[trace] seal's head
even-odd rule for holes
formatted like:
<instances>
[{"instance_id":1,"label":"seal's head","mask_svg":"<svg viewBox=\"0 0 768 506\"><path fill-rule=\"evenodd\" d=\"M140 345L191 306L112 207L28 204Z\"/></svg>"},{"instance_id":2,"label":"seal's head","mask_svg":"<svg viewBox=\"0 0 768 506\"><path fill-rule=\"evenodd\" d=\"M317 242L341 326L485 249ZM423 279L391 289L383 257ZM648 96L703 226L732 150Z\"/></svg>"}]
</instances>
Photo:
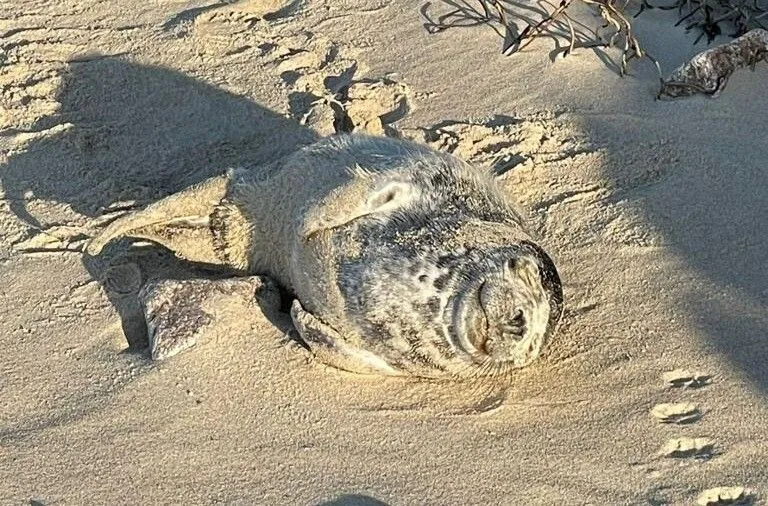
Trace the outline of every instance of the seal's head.
<instances>
[{"instance_id":1,"label":"seal's head","mask_svg":"<svg viewBox=\"0 0 768 506\"><path fill-rule=\"evenodd\" d=\"M562 314L562 290L557 271L550 257L530 239L517 212L510 205L490 175L449 156L430 152L409 159L411 164L401 170L360 171L349 186L332 200L314 203L308 223L334 223L330 226L312 228L294 251L300 257L294 264L303 267L307 282L296 284L297 296L316 317L335 330L349 344L386 363L392 369L423 376L471 376L499 374L528 364L537 357ZM341 212L340 200L355 204ZM333 209L333 215L319 219L325 209Z\"/></svg>"}]
</instances>

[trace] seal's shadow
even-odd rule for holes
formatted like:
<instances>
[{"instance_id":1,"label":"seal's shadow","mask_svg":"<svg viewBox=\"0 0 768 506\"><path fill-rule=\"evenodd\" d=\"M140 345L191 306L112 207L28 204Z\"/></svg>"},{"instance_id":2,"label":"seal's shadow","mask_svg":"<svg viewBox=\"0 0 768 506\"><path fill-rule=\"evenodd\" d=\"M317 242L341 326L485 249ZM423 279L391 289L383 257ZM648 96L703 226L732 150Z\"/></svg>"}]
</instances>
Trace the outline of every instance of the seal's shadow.
<instances>
[{"instance_id":1,"label":"seal's shadow","mask_svg":"<svg viewBox=\"0 0 768 506\"><path fill-rule=\"evenodd\" d=\"M70 65L57 94L60 109L57 114L40 119L31 129L39 135L22 152L11 156L0 177L10 207L19 219L36 228L43 229L54 224L40 222L28 208L28 197L64 204L80 214L95 218L122 208L140 208L233 166L253 166L271 161L313 141L316 137L310 130L244 97L229 93L168 69L137 64L125 60L105 58ZM140 351L146 345L143 323L134 292L146 277L178 278L219 274L199 270L175 260L169 252L153 247L128 251L124 241L113 245L97 257L82 259L93 279L102 280L111 302L120 314L130 350Z\"/></svg>"}]
</instances>

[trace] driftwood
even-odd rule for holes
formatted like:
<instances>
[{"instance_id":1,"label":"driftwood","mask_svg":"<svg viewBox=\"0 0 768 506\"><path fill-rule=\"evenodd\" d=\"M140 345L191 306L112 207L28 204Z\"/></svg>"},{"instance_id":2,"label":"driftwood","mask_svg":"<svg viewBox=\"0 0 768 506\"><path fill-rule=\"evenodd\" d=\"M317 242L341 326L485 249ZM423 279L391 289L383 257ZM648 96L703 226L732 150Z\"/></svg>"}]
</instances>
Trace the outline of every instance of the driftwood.
<instances>
[{"instance_id":1,"label":"driftwood","mask_svg":"<svg viewBox=\"0 0 768 506\"><path fill-rule=\"evenodd\" d=\"M753 69L758 62L768 59L768 31L763 29L754 29L726 44L710 49L698 54L689 61L676 69L668 78L662 80L661 87L657 98L675 98L701 93L714 97L720 94L725 87L731 74L740 68L749 67Z\"/></svg>"}]
</instances>

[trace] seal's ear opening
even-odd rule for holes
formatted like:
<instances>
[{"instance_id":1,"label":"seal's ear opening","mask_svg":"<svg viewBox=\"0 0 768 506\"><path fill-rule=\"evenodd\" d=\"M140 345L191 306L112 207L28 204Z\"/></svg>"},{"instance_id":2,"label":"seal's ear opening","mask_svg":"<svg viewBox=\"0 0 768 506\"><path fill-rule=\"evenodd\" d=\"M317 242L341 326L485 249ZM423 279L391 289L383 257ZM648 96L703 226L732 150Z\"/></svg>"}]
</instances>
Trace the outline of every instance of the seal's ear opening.
<instances>
[{"instance_id":1,"label":"seal's ear opening","mask_svg":"<svg viewBox=\"0 0 768 506\"><path fill-rule=\"evenodd\" d=\"M374 190L369 196L366 202L366 206L369 213L389 211L403 206L413 199L416 190L409 184L401 181L391 181Z\"/></svg>"}]
</instances>

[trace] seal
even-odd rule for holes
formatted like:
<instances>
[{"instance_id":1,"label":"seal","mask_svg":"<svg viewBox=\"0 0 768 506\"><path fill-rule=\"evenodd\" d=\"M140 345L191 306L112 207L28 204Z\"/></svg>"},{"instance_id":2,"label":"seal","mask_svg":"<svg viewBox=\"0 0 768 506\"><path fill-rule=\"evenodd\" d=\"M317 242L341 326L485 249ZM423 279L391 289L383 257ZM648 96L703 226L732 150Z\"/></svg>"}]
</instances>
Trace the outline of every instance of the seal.
<instances>
[{"instance_id":1,"label":"seal","mask_svg":"<svg viewBox=\"0 0 768 506\"><path fill-rule=\"evenodd\" d=\"M500 375L533 362L555 331L564 307L559 273L549 255L533 239L522 218L489 171L472 166L455 157L405 140L353 134L328 137L258 170L233 169L113 222L89 243L86 252L95 256L113 239L124 237L147 239L170 249L181 259L224 267L238 275L259 274L272 278L294 297L290 316L303 341L319 360L333 366L354 372L431 377L470 377Z\"/></svg>"}]
</instances>

